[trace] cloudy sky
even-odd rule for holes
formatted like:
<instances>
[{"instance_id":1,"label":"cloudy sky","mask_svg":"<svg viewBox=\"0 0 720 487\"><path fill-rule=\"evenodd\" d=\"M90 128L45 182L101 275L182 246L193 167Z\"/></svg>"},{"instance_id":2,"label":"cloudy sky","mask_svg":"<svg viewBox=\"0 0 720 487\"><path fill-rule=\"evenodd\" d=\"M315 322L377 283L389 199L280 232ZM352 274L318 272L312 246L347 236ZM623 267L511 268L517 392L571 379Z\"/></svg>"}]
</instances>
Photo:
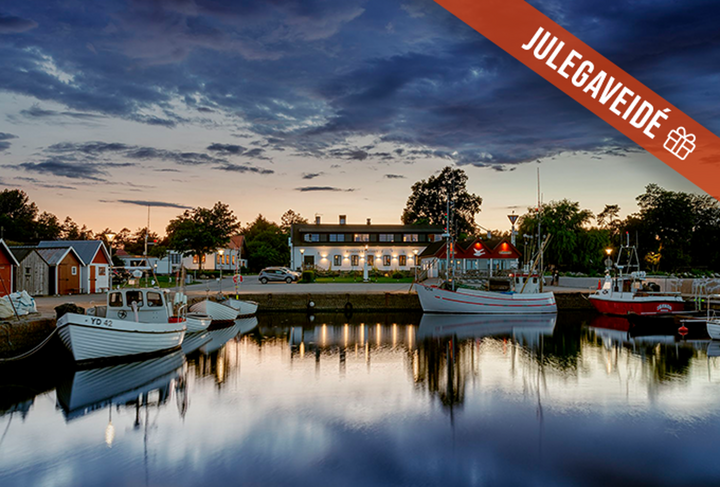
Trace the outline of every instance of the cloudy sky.
<instances>
[{"instance_id":1,"label":"cloudy sky","mask_svg":"<svg viewBox=\"0 0 720 487\"><path fill-rule=\"evenodd\" d=\"M697 188L434 3L427 0L314 0L238 2L218 0L29 0L22 2L0 0L0 187L23 188L41 208L99 229L144 226L147 203L153 206L151 227L158 231L185 207L210 206L219 200L229 204L244 223L261 213L276 222L289 207L309 218L320 213L324 221L337 222L337 214L347 214L349 222L397 223L413 183L449 165L460 165L469 175L469 189L485 198L478 223L488 228L508 228L508 211L522 212L537 199L537 167L541 172L543 199L569 198L598 213L605 204L620 204L624 214L635 211L634 198L652 181L671 189L700 192ZM720 4L715 0L530 0L532 4L716 134L720 134Z\"/></svg>"}]
</instances>

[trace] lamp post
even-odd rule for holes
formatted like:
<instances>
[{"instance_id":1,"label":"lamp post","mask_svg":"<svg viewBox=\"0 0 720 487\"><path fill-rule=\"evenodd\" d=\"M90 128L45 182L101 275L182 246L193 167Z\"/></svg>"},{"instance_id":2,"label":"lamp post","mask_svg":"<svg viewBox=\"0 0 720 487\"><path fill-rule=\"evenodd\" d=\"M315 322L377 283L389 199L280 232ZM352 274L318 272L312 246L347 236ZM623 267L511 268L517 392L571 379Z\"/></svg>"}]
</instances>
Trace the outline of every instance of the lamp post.
<instances>
[{"instance_id":1,"label":"lamp post","mask_svg":"<svg viewBox=\"0 0 720 487\"><path fill-rule=\"evenodd\" d=\"M611 256L613 249L611 248L606 248L605 251L607 256L604 262L606 266L606 272L610 272L612 265L612 260L610 256Z\"/></svg>"},{"instance_id":2,"label":"lamp post","mask_svg":"<svg viewBox=\"0 0 720 487\"><path fill-rule=\"evenodd\" d=\"M304 254L305 250L306 249L302 248L300 249L301 257L301 269L304 273L305 267Z\"/></svg>"},{"instance_id":3,"label":"lamp post","mask_svg":"<svg viewBox=\"0 0 720 487\"><path fill-rule=\"evenodd\" d=\"M418 263L417 261L418 249L414 249L413 252L414 256L414 260L415 276L414 281L417 282L418 278L417 280Z\"/></svg>"},{"instance_id":4,"label":"lamp post","mask_svg":"<svg viewBox=\"0 0 720 487\"><path fill-rule=\"evenodd\" d=\"M220 257L220 269L219 288L221 295L222 293L222 273L224 261L223 260L224 253L224 249L220 249L218 250L218 254Z\"/></svg>"},{"instance_id":5,"label":"lamp post","mask_svg":"<svg viewBox=\"0 0 720 487\"><path fill-rule=\"evenodd\" d=\"M515 215L515 214L514 210L511 215L508 215L508 218L511 223L511 243L514 247L516 243L516 239L515 224L519 216L520 215Z\"/></svg>"},{"instance_id":6,"label":"lamp post","mask_svg":"<svg viewBox=\"0 0 720 487\"><path fill-rule=\"evenodd\" d=\"M368 261L368 245L365 245L364 247L363 278L363 282L367 282L369 281L368 268L367 259Z\"/></svg>"},{"instance_id":7,"label":"lamp post","mask_svg":"<svg viewBox=\"0 0 720 487\"><path fill-rule=\"evenodd\" d=\"M112 250L112 243L117 234L111 233L106 233L105 236L109 244L110 261L109 266L109 278L108 276L109 289L112 290L112 276L113 271Z\"/></svg>"}]
</instances>

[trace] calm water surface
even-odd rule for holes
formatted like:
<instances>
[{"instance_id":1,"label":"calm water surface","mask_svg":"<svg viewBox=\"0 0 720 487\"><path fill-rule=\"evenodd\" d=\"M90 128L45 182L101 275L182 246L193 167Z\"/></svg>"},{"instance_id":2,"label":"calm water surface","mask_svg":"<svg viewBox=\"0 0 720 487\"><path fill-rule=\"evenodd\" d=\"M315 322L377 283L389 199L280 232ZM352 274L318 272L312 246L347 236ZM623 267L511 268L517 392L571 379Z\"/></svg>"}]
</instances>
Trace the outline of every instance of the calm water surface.
<instances>
[{"instance_id":1,"label":"calm water surface","mask_svg":"<svg viewBox=\"0 0 720 487\"><path fill-rule=\"evenodd\" d=\"M237 322L236 326L185 339L185 350L149 361L73 372L59 348L17 368L0 369L0 486L349 485L470 485L495 486L720 485L720 346L694 330L685 339L651 330L629 329L626 320L564 313L555 318L447 317L404 315L318 315L314 317L282 314Z\"/></svg>"}]
</instances>

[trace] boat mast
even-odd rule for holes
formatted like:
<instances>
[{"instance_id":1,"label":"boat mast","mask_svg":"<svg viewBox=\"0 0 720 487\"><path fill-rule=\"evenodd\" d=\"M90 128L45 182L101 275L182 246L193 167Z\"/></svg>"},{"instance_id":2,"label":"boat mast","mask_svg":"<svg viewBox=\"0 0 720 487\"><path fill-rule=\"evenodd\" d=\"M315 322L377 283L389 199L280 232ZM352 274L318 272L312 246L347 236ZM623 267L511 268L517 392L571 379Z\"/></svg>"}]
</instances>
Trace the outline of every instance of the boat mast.
<instances>
[{"instance_id":1,"label":"boat mast","mask_svg":"<svg viewBox=\"0 0 720 487\"><path fill-rule=\"evenodd\" d=\"M540 190L540 171L538 166L537 171L537 179L538 201L538 238L539 260L539 291L543 292L544 271L543 254L543 247L541 227L542 217L542 200Z\"/></svg>"},{"instance_id":2,"label":"boat mast","mask_svg":"<svg viewBox=\"0 0 720 487\"><path fill-rule=\"evenodd\" d=\"M443 235L446 239L446 281L450 281L450 252L451 248L450 235L450 191L447 192L446 210L445 217L446 217L445 234Z\"/></svg>"}]
</instances>

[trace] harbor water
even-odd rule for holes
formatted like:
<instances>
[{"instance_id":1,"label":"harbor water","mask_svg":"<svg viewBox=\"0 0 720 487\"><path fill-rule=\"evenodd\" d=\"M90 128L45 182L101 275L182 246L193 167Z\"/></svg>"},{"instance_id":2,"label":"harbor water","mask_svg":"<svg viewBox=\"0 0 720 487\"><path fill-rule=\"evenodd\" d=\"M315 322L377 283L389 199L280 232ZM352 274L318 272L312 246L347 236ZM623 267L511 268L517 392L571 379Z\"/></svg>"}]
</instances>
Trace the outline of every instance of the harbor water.
<instances>
[{"instance_id":1,"label":"harbor water","mask_svg":"<svg viewBox=\"0 0 720 487\"><path fill-rule=\"evenodd\" d=\"M685 335L631 327L625 319L563 312L556 316L434 316L415 314L332 314L269 314L225 328L186 337L182 350L145 361L76 370L59 345L20 364L0 369L0 486L70 486L321 485L494 486L720 485L720 357L720 345L696 329Z\"/></svg>"}]
</instances>

